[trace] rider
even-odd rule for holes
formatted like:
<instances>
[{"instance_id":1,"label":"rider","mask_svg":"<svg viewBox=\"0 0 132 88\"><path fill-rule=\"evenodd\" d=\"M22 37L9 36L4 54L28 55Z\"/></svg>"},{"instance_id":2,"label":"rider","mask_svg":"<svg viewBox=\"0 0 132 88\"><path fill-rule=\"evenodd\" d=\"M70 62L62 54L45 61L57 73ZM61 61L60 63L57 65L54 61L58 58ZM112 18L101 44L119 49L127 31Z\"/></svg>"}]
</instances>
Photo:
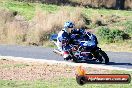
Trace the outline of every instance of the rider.
<instances>
[{"instance_id":1,"label":"rider","mask_svg":"<svg viewBox=\"0 0 132 88\"><path fill-rule=\"evenodd\" d=\"M84 41L91 41L92 44L96 44L96 45L91 52L94 56L96 58L98 58L98 54L94 51L98 48L97 46L98 42L97 37L93 34L87 31L84 30L87 28L84 27L79 28L81 29L73 29L71 32L71 34L76 34L79 36L71 38L74 39L82 39ZM74 43L74 42L73 41L73 43ZM88 47L87 48L88 50Z\"/></svg>"},{"instance_id":2,"label":"rider","mask_svg":"<svg viewBox=\"0 0 132 88\"><path fill-rule=\"evenodd\" d=\"M58 33L57 40L57 46L59 50L59 52L60 50L62 54L64 59L67 60L71 59L70 55L65 51L70 51L71 49L71 47L69 43L71 38L69 33L71 32L71 31L74 27L75 26L73 22L69 21L64 23L64 28Z\"/></svg>"},{"instance_id":3,"label":"rider","mask_svg":"<svg viewBox=\"0 0 132 88\"><path fill-rule=\"evenodd\" d=\"M80 38L82 38L84 40L89 41L89 40L93 41L97 44L98 44L97 37L93 34L87 31L85 31L86 29L86 27L81 27L80 29L76 29L72 30L72 32L70 33L75 34L79 34Z\"/></svg>"}]
</instances>

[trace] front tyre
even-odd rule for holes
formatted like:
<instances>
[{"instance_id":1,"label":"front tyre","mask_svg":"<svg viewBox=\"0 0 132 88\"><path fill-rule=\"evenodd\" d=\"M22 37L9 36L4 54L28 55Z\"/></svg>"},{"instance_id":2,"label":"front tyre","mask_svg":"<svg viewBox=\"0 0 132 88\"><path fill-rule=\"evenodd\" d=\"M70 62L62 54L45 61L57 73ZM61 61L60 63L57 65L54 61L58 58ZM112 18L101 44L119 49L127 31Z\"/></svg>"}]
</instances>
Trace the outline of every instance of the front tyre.
<instances>
[{"instance_id":1,"label":"front tyre","mask_svg":"<svg viewBox=\"0 0 132 88\"><path fill-rule=\"evenodd\" d=\"M105 52L101 50L99 50L99 56L101 56L102 62L102 63L107 64L109 63L109 58Z\"/></svg>"}]
</instances>

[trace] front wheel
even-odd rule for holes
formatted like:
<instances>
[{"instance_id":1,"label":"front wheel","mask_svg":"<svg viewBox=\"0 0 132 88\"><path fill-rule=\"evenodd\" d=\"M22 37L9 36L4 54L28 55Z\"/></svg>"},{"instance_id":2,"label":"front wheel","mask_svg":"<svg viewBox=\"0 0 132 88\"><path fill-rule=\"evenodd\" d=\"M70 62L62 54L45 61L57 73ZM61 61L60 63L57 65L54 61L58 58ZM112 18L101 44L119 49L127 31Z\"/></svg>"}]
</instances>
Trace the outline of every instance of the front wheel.
<instances>
[{"instance_id":1,"label":"front wheel","mask_svg":"<svg viewBox=\"0 0 132 88\"><path fill-rule=\"evenodd\" d=\"M102 60L101 63L108 64L109 62L109 58L105 52L101 50L99 50L99 56L100 56Z\"/></svg>"}]
</instances>

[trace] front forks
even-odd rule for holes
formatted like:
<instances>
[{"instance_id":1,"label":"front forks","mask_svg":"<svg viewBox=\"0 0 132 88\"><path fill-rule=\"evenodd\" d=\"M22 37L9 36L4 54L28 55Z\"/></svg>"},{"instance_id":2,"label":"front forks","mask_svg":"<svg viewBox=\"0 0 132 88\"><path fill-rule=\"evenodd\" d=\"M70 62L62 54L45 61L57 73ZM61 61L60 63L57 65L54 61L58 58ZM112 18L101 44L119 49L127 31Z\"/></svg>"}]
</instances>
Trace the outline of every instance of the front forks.
<instances>
[{"instance_id":1,"label":"front forks","mask_svg":"<svg viewBox=\"0 0 132 88\"><path fill-rule=\"evenodd\" d=\"M101 49L97 47L97 49L91 52L95 59L96 60L101 63L102 63L103 60L102 57L99 52Z\"/></svg>"}]
</instances>

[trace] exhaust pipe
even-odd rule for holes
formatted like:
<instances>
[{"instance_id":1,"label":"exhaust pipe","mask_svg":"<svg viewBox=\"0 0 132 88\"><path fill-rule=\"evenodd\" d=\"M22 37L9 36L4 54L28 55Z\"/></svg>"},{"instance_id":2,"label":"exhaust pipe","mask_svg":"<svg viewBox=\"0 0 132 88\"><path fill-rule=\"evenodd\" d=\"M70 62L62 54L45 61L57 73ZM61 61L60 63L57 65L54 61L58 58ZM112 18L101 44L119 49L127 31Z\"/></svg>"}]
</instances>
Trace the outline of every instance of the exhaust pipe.
<instances>
[{"instance_id":1,"label":"exhaust pipe","mask_svg":"<svg viewBox=\"0 0 132 88\"><path fill-rule=\"evenodd\" d=\"M63 56L61 52L59 50L55 49L54 48L53 52L61 56Z\"/></svg>"}]
</instances>

